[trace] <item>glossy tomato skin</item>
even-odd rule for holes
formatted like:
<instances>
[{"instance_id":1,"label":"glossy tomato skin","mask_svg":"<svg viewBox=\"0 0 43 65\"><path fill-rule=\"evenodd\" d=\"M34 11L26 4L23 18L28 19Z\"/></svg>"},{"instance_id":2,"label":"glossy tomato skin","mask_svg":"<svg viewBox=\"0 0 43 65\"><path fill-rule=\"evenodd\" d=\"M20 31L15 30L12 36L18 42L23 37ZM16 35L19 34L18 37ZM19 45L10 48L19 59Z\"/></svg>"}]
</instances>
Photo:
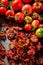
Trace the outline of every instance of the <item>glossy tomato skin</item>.
<instances>
[{"instance_id":1,"label":"glossy tomato skin","mask_svg":"<svg viewBox=\"0 0 43 65\"><path fill-rule=\"evenodd\" d=\"M32 13L32 6L29 4L27 4L22 7L22 12L23 12L25 16L33 14Z\"/></svg>"},{"instance_id":2,"label":"glossy tomato skin","mask_svg":"<svg viewBox=\"0 0 43 65\"><path fill-rule=\"evenodd\" d=\"M24 27L25 31L31 31L31 25L30 24L26 24Z\"/></svg>"},{"instance_id":3,"label":"glossy tomato skin","mask_svg":"<svg viewBox=\"0 0 43 65\"><path fill-rule=\"evenodd\" d=\"M34 29L38 28L39 24L39 20L33 20L32 25L32 26Z\"/></svg>"},{"instance_id":4,"label":"glossy tomato skin","mask_svg":"<svg viewBox=\"0 0 43 65\"><path fill-rule=\"evenodd\" d=\"M38 13L42 11L42 7L43 7L42 3L38 2L35 2L33 5L33 11L37 12Z\"/></svg>"},{"instance_id":5,"label":"glossy tomato skin","mask_svg":"<svg viewBox=\"0 0 43 65\"><path fill-rule=\"evenodd\" d=\"M4 7L0 7L0 14L3 15L6 13L6 8Z\"/></svg>"},{"instance_id":6,"label":"glossy tomato skin","mask_svg":"<svg viewBox=\"0 0 43 65\"><path fill-rule=\"evenodd\" d=\"M22 7L22 1L20 0L14 0L12 4L12 8L16 11L20 10Z\"/></svg>"},{"instance_id":7,"label":"glossy tomato skin","mask_svg":"<svg viewBox=\"0 0 43 65\"><path fill-rule=\"evenodd\" d=\"M15 21L18 23L20 23L24 21L24 14L20 12L19 12L15 14Z\"/></svg>"},{"instance_id":8,"label":"glossy tomato skin","mask_svg":"<svg viewBox=\"0 0 43 65\"><path fill-rule=\"evenodd\" d=\"M33 0L23 0L24 3L29 3Z\"/></svg>"},{"instance_id":9,"label":"glossy tomato skin","mask_svg":"<svg viewBox=\"0 0 43 65\"><path fill-rule=\"evenodd\" d=\"M5 14L6 17L10 16L14 16L15 15L14 11L10 10L7 10Z\"/></svg>"},{"instance_id":10,"label":"glossy tomato skin","mask_svg":"<svg viewBox=\"0 0 43 65\"><path fill-rule=\"evenodd\" d=\"M43 0L35 0L35 2L43 2Z\"/></svg>"},{"instance_id":11,"label":"glossy tomato skin","mask_svg":"<svg viewBox=\"0 0 43 65\"><path fill-rule=\"evenodd\" d=\"M37 37L42 38L43 36L43 28L38 28L36 31L36 33Z\"/></svg>"},{"instance_id":12,"label":"glossy tomato skin","mask_svg":"<svg viewBox=\"0 0 43 65\"><path fill-rule=\"evenodd\" d=\"M6 6L8 6L8 2L9 4L8 0L1 0L1 3L5 5Z\"/></svg>"}]
</instances>

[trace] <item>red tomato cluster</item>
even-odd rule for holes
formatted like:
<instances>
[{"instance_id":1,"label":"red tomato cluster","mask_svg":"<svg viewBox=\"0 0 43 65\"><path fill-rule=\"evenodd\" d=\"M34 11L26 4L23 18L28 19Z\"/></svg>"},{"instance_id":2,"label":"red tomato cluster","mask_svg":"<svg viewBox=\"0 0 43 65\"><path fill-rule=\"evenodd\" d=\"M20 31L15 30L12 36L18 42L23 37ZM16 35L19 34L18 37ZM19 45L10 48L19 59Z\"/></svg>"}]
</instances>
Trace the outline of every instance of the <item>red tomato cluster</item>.
<instances>
[{"instance_id":1,"label":"red tomato cluster","mask_svg":"<svg viewBox=\"0 0 43 65\"><path fill-rule=\"evenodd\" d=\"M6 16L6 18L9 18L10 17L10 18L14 18L15 21L18 23L22 23L22 22L25 23L25 21L28 22L30 21L31 23L26 23L25 26L23 27L26 31L31 31L32 27L35 29L38 28L40 21L42 21L43 19L42 17L40 17L39 13L41 13L43 11L43 5L42 2L40 2L39 0L34 0L34 3L32 3L32 0L14 0L14 1L11 1L11 5L8 0L2 0L0 1L1 4L0 4L1 6L0 6L0 15L5 15ZM7 6L9 6L9 3L11 7L11 9L8 8L8 10L7 10ZM32 4L31 3L32 3Z\"/></svg>"},{"instance_id":2,"label":"red tomato cluster","mask_svg":"<svg viewBox=\"0 0 43 65\"><path fill-rule=\"evenodd\" d=\"M35 29L39 26L40 21L42 21L43 19L40 16L39 13L43 11L43 5L42 2L38 2L38 0L37 0L37 2L35 2L32 5L30 3L32 3L32 0L14 0L14 1L13 0L11 5L12 9L9 9L7 10L7 8L6 7L9 6L9 1L8 0L1 0L1 6L0 6L0 15L5 15L6 16L6 18L9 18L10 17L10 18L14 18L14 19L17 23L22 23L22 22L25 23L25 20L26 22L29 22L29 21L33 23L30 23L29 24L27 23L25 24L25 26L23 27L26 31L31 31L32 27ZM26 3L24 4L24 3ZM4 4L2 5L2 4ZM30 18L30 17L32 17ZM17 11L18 11L18 12ZM16 12L17 12L17 13Z\"/></svg>"}]
</instances>

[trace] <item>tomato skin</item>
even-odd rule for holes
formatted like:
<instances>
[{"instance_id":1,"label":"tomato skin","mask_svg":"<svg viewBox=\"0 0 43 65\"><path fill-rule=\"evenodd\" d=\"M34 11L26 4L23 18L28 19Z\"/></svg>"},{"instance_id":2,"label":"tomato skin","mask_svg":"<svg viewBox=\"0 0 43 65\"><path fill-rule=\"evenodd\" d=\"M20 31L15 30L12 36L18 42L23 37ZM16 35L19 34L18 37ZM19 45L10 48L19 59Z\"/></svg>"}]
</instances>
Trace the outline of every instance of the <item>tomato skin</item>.
<instances>
[{"instance_id":1,"label":"tomato skin","mask_svg":"<svg viewBox=\"0 0 43 65\"><path fill-rule=\"evenodd\" d=\"M22 1L20 0L14 0L12 4L12 8L16 11L20 10L22 7Z\"/></svg>"},{"instance_id":2,"label":"tomato skin","mask_svg":"<svg viewBox=\"0 0 43 65\"><path fill-rule=\"evenodd\" d=\"M24 3L29 3L33 0L23 0Z\"/></svg>"},{"instance_id":3,"label":"tomato skin","mask_svg":"<svg viewBox=\"0 0 43 65\"><path fill-rule=\"evenodd\" d=\"M0 14L3 15L6 13L6 8L4 7L0 7Z\"/></svg>"},{"instance_id":4,"label":"tomato skin","mask_svg":"<svg viewBox=\"0 0 43 65\"><path fill-rule=\"evenodd\" d=\"M38 13L42 11L42 6L43 8L42 3L38 2L35 2L33 5L33 11L37 12Z\"/></svg>"},{"instance_id":5,"label":"tomato skin","mask_svg":"<svg viewBox=\"0 0 43 65\"><path fill-rule=\"evenodd\" d=\"M33 11L32 18L34 19L38 19L39 15L38 13L34 12Z\"/></svg>"},{"instance_id":6,"label":"tomato skin","mask_svg":"<svg viewBox=\"0 0 43 65\"><path fill-rule=\"evenodd\" d=\"M39 25L39 20L33 20L32 25L32 27L36 29Z\"/></svg>"},{"instance_id":7,"label":"tomato skin","mask_svg":"<svg viewBox=\"0 0 43 65\"><path fill-rule=\"evenodd\" d=\"M23 15L28 15L32 14L32 8L30 4L27 4L22 7L22 12L25 14Z\"/></svg>"},{"instance_id":8,"label":"tomato skin","mask_svg":"<svg viewBox=\"0 0 43 65\"><path fill-rule=\"evenodd\" d=\"M32 18L30 16L26 16L25 19L26 24L27 23L31 23L32 22Z\"/></svg>"},{"instance_id":9,"label":"tomato skin","mask_svg":"<svg viewBox=\"0 0 43 65\"><path fill-rule=\"evenodd\" d=\"M38 37L40 38L43 37L43 28L38 28L36 31L37 38Z\"/></svg>"},{"instance_id":10,"label":"tomato skin","mask_svg":"<svg viewBox=\"0 0 43 65\"><path fill-rule=\"evenodd\" d=\"M10 10L7 10L5 14L7 18L9 16L14 16L14 14L15 16L14 11Z\"/></svg>"},{"instance_id":11,"label":"tomato skin","mask_svg":"<svg viewBox=\"0 0 43 65\"><path fill-rule=\"evenodd\" d=\"M31 31L31 25L30 24L26 24L24 27L25 30L27 31Z\"/></svg>"},{"instance_id":12,"label":"tomato skin","mask_svg":"<svg viewBox=\"0 0 43 65\"><path fill-rule=\"evenodd\" d=\"M18 23L20 23L24 21L24 14L20 12L19 12L15 14L15 21Z\"/></svg>"},{"instance_id":13,"label":"tomato skin","mask_svg":"<svg viewBox=\"0 0 43 65\"><path fill-rule=\"evenodd\" d=\"M1 0L1 3L7 6L8 6L8 2L9 4L8 0Z\"/></svg>"}]
</instances>

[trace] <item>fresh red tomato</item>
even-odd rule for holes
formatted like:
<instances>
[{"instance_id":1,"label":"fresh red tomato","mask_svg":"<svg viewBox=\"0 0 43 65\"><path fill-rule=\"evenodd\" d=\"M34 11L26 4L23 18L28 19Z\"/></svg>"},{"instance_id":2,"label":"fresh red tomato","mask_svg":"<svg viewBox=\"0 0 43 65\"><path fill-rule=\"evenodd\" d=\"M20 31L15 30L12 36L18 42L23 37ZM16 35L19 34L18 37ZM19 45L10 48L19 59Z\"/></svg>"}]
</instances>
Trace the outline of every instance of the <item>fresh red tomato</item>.
<instances>
[{"instance_id":1,"label":"fresh red tomato","mask_svg":"<svg viewBox=\"0 0 43 65\"><path fill-rule=\"evenodd\" d=\"M31 25L30 24L26 24L24 27L25 30L27 31L31 31Z\"/></svg>"},{"instance_id":2,"label":"fresh red tomato","mask_svg":"<svg viewBox=\"0 0 43 65\"><path fill-rule=\"evenodd\" d=\"M39 25L39 20L33 20L32 25L32 26L35 30Z\"/></svg>"},{"instance_id":3,"label":"fresh red tomato","mask_svg":"<svg viewBox=\"0 0 43 65\"><path fill-rule=\"evenodd\" d=\"M19 12L15 14L15 21L19 23L23 22L24 20L24 14L20 12Z\"/></svg>"},{"instance_id":4,"label":"fresh red tomato","mask_svg":"<svg viewBox=\"0 0 43 65\"><path fill-rule=\"evenodd\" d=\"M16 11L21 9L22 7L22 1L20 0L14 0L12 4L12 8Z\"/></svg>"},{"instance_id":5,"label":"fresh red tomato","mask_svg":"<svg viewBox=\"0 0 43 65\"><path fill-rule=\"evenodd\" d=\"M5 5L6 6L8 6L8 0L1 0L1 3Z\"/></svg>"},{"instance_id":6,"label":"fresh red tomato","mask_svg":"<svg viewBox=\"0 0 43 65\"><path fill-rule=\"evenodd\" d=\"M3 15L6 13L6 8L4 7L0 7L0 14Z\"/></svg>"},{"instance_id":7,"label":"fresh red tomato","mask_svg":"<svg viewBox=\"0 0 43 65\"><path fill-rule=\"evenodd\" d=\"M5 14L7 18L9 16L14 16L14 14L15 16L14 11L10 10L7 10Z\"/></svg>"},{"instance_id":8,"label":"fresh red tomato","mask_svg":"<svg viewBox=\"0 0 43 65\"><path fill-rule=\"evenodd\" d=\"M22 8L22 12L25 14L23 15L28 15L32 14L32 6L29 4L24 5Z\"/></svg>"},{"instance_id":9,"label":"fresh red tomato","mask_svg":"<svg viewBox=\"0 0 43 65\"><path fill-rule=\"evenodd\" d=\"M33 5L33 10L36 12L41 12L42 10L42 6L43 8L42 3L38 2L35 2Z\"/></svg>"},{"instance_id":10,"label":"fresh red tomato","mask_svg":"<svg viewBox=\"0 0 43 65\"><path fill-rule=\"evenodd\" d=\"M24 3L29 3L33 0L23 0Z\"/></svg>"}]
</instances>

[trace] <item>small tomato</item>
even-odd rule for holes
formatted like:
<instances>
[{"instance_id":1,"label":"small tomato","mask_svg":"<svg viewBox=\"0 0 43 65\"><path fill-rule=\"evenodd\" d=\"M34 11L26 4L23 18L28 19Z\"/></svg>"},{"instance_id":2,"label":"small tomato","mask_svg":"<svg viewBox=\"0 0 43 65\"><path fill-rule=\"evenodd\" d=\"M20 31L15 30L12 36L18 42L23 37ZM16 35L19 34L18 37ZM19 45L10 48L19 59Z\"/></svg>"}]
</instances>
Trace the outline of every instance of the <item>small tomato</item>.
<instances>
[{"instance_id":1,"label":"small tomato","mask_svg":"<svg viewBox=\"0 0 43 65\"><path fill-rule=\"evenodd\" d=\"M8 2L9 4L8 0L1 0L1 3L6 6L8 6Z\"/></svg>"},{"instance_id":2,"label":"small tomato","mask_svg":"<svg viewBox=\"0 0 43 65\"><path fill-rule=\"evenodd\" d=\"M3 15L6 13L6 8L4 7L0 7L0 14Z\"/></svg>"},{"instance_id":3,"label":"small tomato","mask_svg":"<svg viewBox=\"0 0 43 65\"><path fill-rule=\"evenodd\" d=\"M29 4L27 4L23 6L22 9L22 14L23 12L25 16L32 14L32 6Z\"/></svg>"},{"instance_id":4,"label":"small tomato","mask_svg":"<svg viewBox=\"0 0 43 65\"><path fill-rule=\"evenodd\" d=\"M43 37L43 28L39 28L36 30L36 34L39 38L42 37Z\"/></svg>"},{"instance_id":5,"label":"small tomato","mask_svg":"<svg viewBox=\"0 0 43 65\"><path fill-rule=\"evenodd\" d=\"M26 24L24 27L25 30L27 31L31 31L31 25L30 24Z\"/></svg>"},{"instance_id":6,"label":"small tomato","mask_svg":"<svg viewBox=\"0 0 43 65\"><path fill-rule=\"evenodd\" d=\"M34 29L38 28L39 24L39 20L33 20L32 25L32 26Z\"/></svg>"},{"instance_id":7,"label":"small tomato","mask_svg":"<svg viewBox=\"0 0 43 65\"><path fill-rule=\"evenodd\" d=\"M32 17L34 19L38 19L39 14L35 12L33 12Z\"/></svg>"},{"instance_id":8,"label":"small tomato","mask_svg":"<svg viewBox=\"0 0 43 65\"><path fill-rule=\"evenodd\" d=\"M20 23L24 21L24 14L20 12L19 12L15 14L15 21L18 23Z\"/></svg>"},{"instance_id":9,"label":"small tomato","mask_svg":"<svg viewBox=\"0 0 43 65\"><path fill-rule=\"evenodd\" d=\"M43 8L42 3L38 2L35 2L33 5L33 11L38 12L38 13L42 11L42 6Z\"/></svg>"},{"instance_id":10,"label":"small tomato","mask_svg":"<svg viewBox=\"0 0 43 65\"><path fill-rule=\"evenodd\" d=\"M7 10L5 14L6 17L14 16L15 14L14 15L14 11L10 10Z\"/></svg>"},{"instance_id":11,"label":"small tomato","mask_svg":"<svg viewBox=\"0 0 43 65\"><path fill-rule=\"evenodd\" d=\"M14 0L12 4L12 8L16 11L20 10L22 7L22 1L20 0Z\"/></svg>"},{"instance_id":12,"label":"small tomato","mask_svg":"<svg viewBox=\"0 0 43 65\"><path fill-rule=\"evenodd\" d=\"M26 16L25 19L26 24L27 23L31 23L32 22L32 18L30 16Z\"/></svg>"}]
</instances>

